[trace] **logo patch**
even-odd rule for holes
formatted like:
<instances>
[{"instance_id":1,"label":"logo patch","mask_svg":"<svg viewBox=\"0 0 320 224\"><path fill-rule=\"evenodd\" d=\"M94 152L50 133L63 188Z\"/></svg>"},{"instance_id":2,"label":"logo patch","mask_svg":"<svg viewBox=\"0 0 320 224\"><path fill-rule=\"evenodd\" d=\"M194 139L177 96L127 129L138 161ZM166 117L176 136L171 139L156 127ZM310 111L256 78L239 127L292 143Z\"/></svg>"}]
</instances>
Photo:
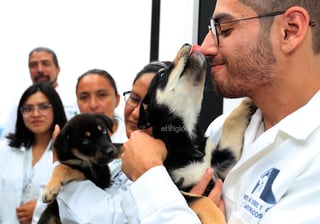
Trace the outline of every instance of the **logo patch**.
<instances>
[{"instance_id":1,"label":"logo patch","mask_svg":"<svg viewBox=\"0 0 320 224\"><path fill-rule=\"evenodd\" d=\"M266 212L276 203L276 199L272 189L273 184L280 171L281 170L275 169L277 168L272 168L262 173L260 177L255 184L251 190L250 188L248 192L243 196L243 200L242 205L243 209L251 214L252 218L257 219L261 219Z\"/></svg>"},{"instance_id":2,"label":"logo patch","mask_svg":"<svg viewBox=\"0 0 320 224\"><path fill-rule=\"evenodd\" d=\"M259 194L260 199L267 203L271 204L275 204L276 202L274 195L272 191L272 185L280 170L273 168L262 174L260 179L255 186L251 194Z\"/></svg>"}]
</instances>

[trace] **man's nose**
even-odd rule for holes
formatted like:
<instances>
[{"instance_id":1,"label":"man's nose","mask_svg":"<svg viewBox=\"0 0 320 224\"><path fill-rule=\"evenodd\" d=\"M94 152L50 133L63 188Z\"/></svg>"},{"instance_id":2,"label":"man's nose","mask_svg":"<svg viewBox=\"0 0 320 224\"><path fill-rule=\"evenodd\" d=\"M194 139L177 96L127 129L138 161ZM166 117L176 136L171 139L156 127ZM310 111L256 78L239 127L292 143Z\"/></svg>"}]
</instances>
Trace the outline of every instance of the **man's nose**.
<instances>
[{"instance_id":1,"label":"man's nose","mask_svg":"<svg viewBox=\"0 0 320 224\"><path fill-rule=\"evenodd\" d=\"M215 57L218 53L218 48L217 42L215 36L210 33L213 33L209 31L205 37L205 38L202 43L199 47L201 51L201 53L208 57Z\"/></svg>"},{"instance_id":2,"label":"man's nose","mask_svg":"<svg viewBox=\"0 0 320 224\"><path fill-rule=\"evenodd\" d=\"M192 47L190 51L190 55L191 54L195 52L199 52L202 53L202 50L200 46L198 45L192 45Z\"/></svg>"}]
</instances>

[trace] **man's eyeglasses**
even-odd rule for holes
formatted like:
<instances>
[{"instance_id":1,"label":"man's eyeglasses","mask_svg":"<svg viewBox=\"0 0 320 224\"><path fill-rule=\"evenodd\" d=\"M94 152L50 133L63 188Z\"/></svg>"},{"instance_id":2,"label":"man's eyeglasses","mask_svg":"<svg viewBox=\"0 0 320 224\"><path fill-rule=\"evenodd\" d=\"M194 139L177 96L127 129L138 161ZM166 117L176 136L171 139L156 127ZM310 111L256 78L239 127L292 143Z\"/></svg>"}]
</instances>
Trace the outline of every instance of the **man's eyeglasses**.
<instances>
[{"instance_id":1,"label":"man's eyeglasses","mask_svg":"<svg viewBox=\"0 0 320 224\"><path fill-rule=\"evenodd\" d=\"M225 22L220 23L216 21L212 18L213 19L210 19L209 31L210 29L212 33L216 38L217 42L218 47L219 45L219 34L220 36L222 32L223 34L222 28L221 30L221 25L224 24L232 23L241 21L245 20L258 19L267 17L271 17L283 14L287 11L275 11L277 12L273 12L257 16L253 17L244 18L236 20L233 20Z\"/></svg>"},{"instance_id":2,"label":"man's eyeglasses","mask_svg":"<svg viewBox=\"0 0 320 224\"><path fill-rule=\"evenodd\" d=\"M136 95L131 93L131 91L125 91L127 92L123 92L124 99L126 103L127 104L132 107L134 108L141 104L142 101L143 100Z\"/></svg>"},{"instance_id":3,"label":"man's eyeglasses","mask_svg":"<svg viewBox=\"0 0 320 224\"><path fill-rule=\"evenodd\" d=\"M37 109L39 114L42 115L47 115L49 112L50 108L52 108L52 105L48 103L41 103L37 105L26 104L22 106L21 105L20 111L25 118L30 117L34 112L37 107Z\"/></svg>"}]
</instances>

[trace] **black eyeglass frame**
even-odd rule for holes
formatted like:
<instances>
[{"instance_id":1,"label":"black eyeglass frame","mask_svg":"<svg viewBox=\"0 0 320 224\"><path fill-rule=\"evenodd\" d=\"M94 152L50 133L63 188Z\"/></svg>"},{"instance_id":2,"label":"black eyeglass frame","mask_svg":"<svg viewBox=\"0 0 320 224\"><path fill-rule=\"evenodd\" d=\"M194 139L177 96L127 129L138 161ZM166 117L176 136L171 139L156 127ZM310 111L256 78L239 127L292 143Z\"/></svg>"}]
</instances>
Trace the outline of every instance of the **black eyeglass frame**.
<instances>
[{"instance_id":1,"label":"black eyeglass frame","mask_svg":"<svg viewBox=\"0 0 320 224\"><path fill-rule=\"evenodd\" d=\"M245 18L234 20L229 21L221 23L215 21L215 19L213 18L210 19L210 24L208 27L209 31L215 36L217 41L217 43L218 47L220 43L219 39L219 35L221 35L221 28L220 26L223 24L225 24L237 22L246 20L257 19L268 17L271 17L284 14L287 11L277 11L273 12L261 15L258 16ZM218 30L219 28L220 32L218 32ZM216 28L218 27L218 29Z\"/></svg>"},{"instance_id":2,"label":"black eyeglass frame","mask_svg":"<svg viewBox=\"0 0 320 224\"><path fill-rule=\"evenodd\" d=\"M134 108L141 104L142 103L142 99L140 99L138 100L131 96L131 91L126 91L121 95L123 95L125 102L125 103ZM129 100L129 99L131 99L130 101L132 101L132 103L128 102ZM127 96L128 95L130 96Z\"/></svg>"}]
</instances>

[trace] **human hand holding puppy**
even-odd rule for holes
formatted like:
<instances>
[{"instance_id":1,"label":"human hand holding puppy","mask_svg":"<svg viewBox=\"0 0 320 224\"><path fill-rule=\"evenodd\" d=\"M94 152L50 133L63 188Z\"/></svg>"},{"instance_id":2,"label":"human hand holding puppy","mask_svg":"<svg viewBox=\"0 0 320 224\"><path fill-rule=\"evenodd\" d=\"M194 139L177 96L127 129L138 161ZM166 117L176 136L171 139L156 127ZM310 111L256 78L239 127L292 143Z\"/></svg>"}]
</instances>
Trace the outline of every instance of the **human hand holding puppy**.
<instances>
[{"instance_id":1,"label":"human hand holding puppy","mask_svg":"<svg viewBox=\"0 0 320 224\"><path fill-rule=\"evenodd\" d=\"M131 133L129 140L125 143L123 145L121 157L122 161L122 167L123 172L127 175L127 177L133 181L137 180L143 174L150 169L154 167L163 165L163 163L167 155L167 151L164 142L158 139L155 139L145 132L140 130L138 130Z\"/></svg>"},{"instance_id":2,"label":"human hand holding puppy","mask_svg":"<svg viewBox=\"0 0 320 224\"><path fill-rule=\"evenodd\" d=\"M214 202L221 211L224 215L225 213L225 206L222 197L222 187L223 183L221 179L217 179L213 187L208 196L209 199ZM190 193L198 195L203 195L207 187L214 175L214 170L213 168L209 168L204 174L202 178L199 182L199 183L194 186L190 191Z\"/></svg>"},{"instance_id":3,"label":"human hand holding puppy","mask_svg":"<svg viewBox=\"0 0 320 224\"><path fill-rule=\"evenodd\" d=\"M129 139L123 146L123 151L121 155L122 163L122 169L125 174L133 181L135 181L147 171L152 168L157 166L161 166L166 158L167 152L165 145L161 140L155 139L151 136L143 131L137 130L132 133ZM219 178L208 196L217 206L222 212L224 215L224 203L221 196L222 194L222 182ZM211 167L203 176L199 183L192 188L190 192L197 195L202 195L213 176L214 172Z\"/></svg>"}]
</instances>

